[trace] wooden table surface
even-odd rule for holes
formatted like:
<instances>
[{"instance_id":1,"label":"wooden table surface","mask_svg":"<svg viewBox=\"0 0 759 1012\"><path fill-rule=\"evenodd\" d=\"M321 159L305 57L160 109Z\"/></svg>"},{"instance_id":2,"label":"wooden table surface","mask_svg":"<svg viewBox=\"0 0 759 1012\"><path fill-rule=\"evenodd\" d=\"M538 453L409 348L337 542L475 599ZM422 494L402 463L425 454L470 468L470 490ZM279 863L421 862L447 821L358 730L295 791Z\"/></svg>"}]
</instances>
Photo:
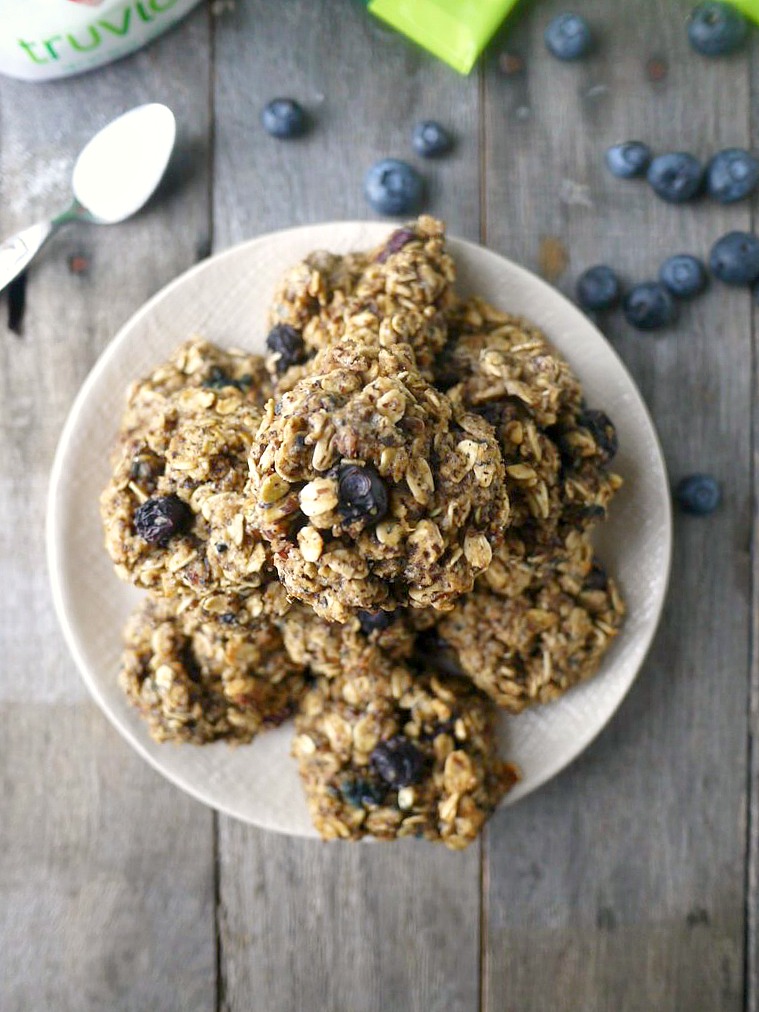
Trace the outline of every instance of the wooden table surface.
<instances>
[{"instance_id":1,"label":"wooden table surface","mask_svg":"<svg viewBox=\"0 0 759 1012\"><path fill-rule=\"evenodd\" d=\"M541 31L564 0L529 0L469 79L459 76L379 25L353 0L219 0L137 55L84 77L43 85L0 81L0 234L11 232L56 208L65 196L73 156L96 129L129 106L156 99L172 106L179 124L179 152L160 195L133 221L111 229L73 228L57 237L0 311L0 1004L4 1012L117 1010L415 1012L650 1010L716 1012L759 1008L757 917L757 623L752 621L756 405L755 315L748 293L718 286L683 312L677 328L661 336L639 336L614 316L604 328L637 381L658 426L671 476L707 469L724 484L724 507L707 519L676 518L672 586L656 643L630 695L592 748L547 787L494 817L481 843L458 855L430 845L336 846L267 834L213 813L166 782L129 748L90 700L64 645L50 602L43 541L46 483L61 425L83 379L119 326L154 292L208 253L267 231L302 222L369 216L360 185L366 166L383 155L410 157L410 127L423 116L449 124L459 140L453 156L423 166L430 183L429 209L447 219L452 232L487 243L572 292L577 273L594 262L609 262L629 280L651 277L666 254L687 250L704 256L719 234L754 225L754 202L674 208L657 200L644 184L615 181L603 168L603 151L612 142L639 136L657 150L690 149L703 158L725 146L756 147L759 29L743 54L710 62L689 51L684 28L689 0L577 0L600 33L598 54L579 64L560 64L545 54ZM275 142L259 128L259 108L278 93L296 96L313 113L315 129L298 143ZM504 76L496 59L505 47L525 58L523 74Z\"/></svg>"}]
</instances>

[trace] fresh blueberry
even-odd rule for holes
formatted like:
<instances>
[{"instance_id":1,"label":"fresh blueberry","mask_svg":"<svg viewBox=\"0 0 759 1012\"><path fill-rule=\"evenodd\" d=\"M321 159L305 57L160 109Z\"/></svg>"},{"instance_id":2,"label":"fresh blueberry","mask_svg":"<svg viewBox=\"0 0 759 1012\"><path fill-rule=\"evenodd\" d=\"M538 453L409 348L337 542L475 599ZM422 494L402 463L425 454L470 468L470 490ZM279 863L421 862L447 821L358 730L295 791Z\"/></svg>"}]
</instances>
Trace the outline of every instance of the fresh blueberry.
<instances>
[{"instance_id":1,"label":"fresh blueberry","mask_svg":"<svg viewBox=\"0 0 759 1012\"><path fill-rule=\"evenodd\" d=\"M747 36L748 24L743 14L730 4L716 0L711 0L700 4L691 12L688 28L688 37L692 48L703 55L712 57L731 53L741 46Z\"/></svg>"},{"instance_id":2,"label":"fresh blueberry","mask_svg":"<svg viewBox=\"0 0 759 1012\"><path fill-rule=\"evenodd\" d=\"M619 444L615 426L606 414L600 410L585 409L578 417L577 422L578 426L586 429L593 439L603 463L609 463L617 453Z\"/></svg>"},{"instance_id":3,"label":"fresh blueberry","mask_svg":"<svg viewBox=\"0 0 759 1012\"><path fill-rule=\"evenodd\" d=\"M576 289L578 303L585 310L604 310L612 308L619 301L621 290L619 278L612 268L604 265L597 265L586 270L578 279Z\"/></svg>"},{"instance_id":4,"label":"fresh blueberry","mask_svg":"<svg viewBox=\"0 0 759 1012\"><path fill-rule=\"evenodd\" d=\"M607 166L613 175L619 178L633 178L643 175L649 167L652 157L651 149L645 143L638 141L627 141L613 146L607 149L605 157Z\"/></svg>"},{"instance_id":5,"label":"fresh blueberry","mask_svg":"<svg viewBox=\"0 0 759 1012\"><path fill-rule=\"evenodd\" d=\"M267 349L271 353L277 355L276 364L276 371L281 374L291 366L304 360L306 352L302 334L298 330L287 324L276 324L267 335L266 342Z\"/></svg>"},{"instance_id":6,"label":"fresh blueberry","mask_svg":"<svg viewBox=\"0 0 759 1012\"><path fill-rule=\"evenodd\" d=\"M291 139L302 135L307 130L307 118L304 110L296 101L288 98L277 98L270 101L262 110L261 121L264 128L270 135L282 139Z\"/></svg>"},{"instance_id":7,"label":"fresh blueberry","mask_svg":"<svg viewBox=\"0 0 759 1012\"><path fill-rule=\"evenodd\" d=\"M662 154L653 159L647 171L647 180L656 194L664 200L673 203L681 203L692 199L700 193L702 187L704 171L700 162L693 156L684 152Z\"/></svg>"},{"instance_id":8,"label":"fresh blueberry","mask_svg":"<svg viewBox=\"0 0 759 1012\"><path fill-rule=\"evenodd\" d=\"M364 193L371 207L378 213L385 215L398 215L411 213L418 209L423 197L424 187L422 178L412 166L400 160L387 158L375 163L367 172L364 182Z\"/></svg>"},{"instance_id":9,"label":"fresh blueberry","mask_svg":"<svg viewBox=\"0 0 759 1012\"><path fill-rule=\"evenodd\" d=\"M683 478L675 488L675 497L680 507L684 512L695 515L706 515L714 512L721 502L722 494L720 485L715 478L710 475L697 473Z\"/></svg>"},{"instance_id":10,"label":"fresh blueberry","mask_svg":"<svg viewBox=\"0 0 759 1012\"><path fill-rule=\"evenodd\" d=\"M544 40L547 48L552 55L561 61L570 61L580 59L588 54L592 46L593 40L590 28L586 20L580 16L573 13L565 13L556 17L550 22L545 31Z\"/></svg>"},{"instance_id":11,"label":"fresh blueberry","mask_svg":"<svg viewBox=\"0 0 759 1012\"><path fill-rule=\"evenodd\" d=\"M137 508L134 514L134 526L136 534L149 543L164 546L175 535L186 531L193 519L193 513L189 506L175 494L164 496L157 496L148 499Z\"/></svg>"},{"instance_id":12,"label":"fresh blueberry","mask_svg":"<svg viewBox=\"0 0 759 1012\"><path fill-rule=\"evenodd\" d=\"M747 151L736 147L718 152L707 165L707 187L709 195L721 203L726 204L741 200L749 196L755 189L759 180L759 162Z\"/></svg>"},{"instance_id":13,"label":"fresh blueberry","mask_svg":"<svg viewBox=\"0 0 759 1012\"><path fill-rule=\"evenodd\" d=\"M662 263L659 273L659 279L672 295L678 298L685 299L692 298L703 291L707 283L707 276L706 269L702 261L694 256L687 254L677 254L668 258Z\"/></svg>"},{"instance_id":14,"label":"fresh blueberry","mask_svg":"<svg viewBox=\"0 0 759 1012\"><path fill-rule=\"evenodd\" d=\"M445 154L451 150L453 141L450 133L438 122L431 120L417 122L412 135L412 144L415 151L423 157L435 157Z\"/></svg>"},{"instance_id":15,"label":"fresh blueberry","mask_svg":"<svg viewBox=\"0 0 759 1012\"><path fill-rule=\"evenodd\" d=\"M370 764L375 773L381 777L386 783L397 789L419 783L423 778L426 764L424 755L409 739L402 735L398 735L386 741L380 741L371 753Z\"/></svg>"},{"instance_id":16,"label":"fresh blueberry","mask_svg":"<svg viewBox=\"0 0 759 1012\"><path fill-rule=\"evenodd\" d=\"M342 465L338 473L338 488L339 510L347 522L371 519L378 522L386 513L388 506L388 493L383 481L374 469L368 466Z\"/></svg>"},{"instance_id":17,"label":"fresh blueberry","mask_svg":"<svg viewBox=\"0 0 759 1012\"><path fill-rule=\"evenodd\" d=\"M759 239L751 233L733 231L720 238L712 247L709 258L709 267L717 278L727 284L736 285L749 285L759 278Z\"/></svg>"},{"instance_id":18,"label":"fresh blueberry","mask_svg":"<svg viewBox=\"0 0 759 1012\"><path fill-rule=\"evenodd\" d=\"M652 281L647 281L634 286L627 295L624 301L623 308L625 317L630 325L640 330L648 331L658 329L668 325L674 321L677 314L676 305L667 289L660 283Z\"/></svg>"}]
</instances>

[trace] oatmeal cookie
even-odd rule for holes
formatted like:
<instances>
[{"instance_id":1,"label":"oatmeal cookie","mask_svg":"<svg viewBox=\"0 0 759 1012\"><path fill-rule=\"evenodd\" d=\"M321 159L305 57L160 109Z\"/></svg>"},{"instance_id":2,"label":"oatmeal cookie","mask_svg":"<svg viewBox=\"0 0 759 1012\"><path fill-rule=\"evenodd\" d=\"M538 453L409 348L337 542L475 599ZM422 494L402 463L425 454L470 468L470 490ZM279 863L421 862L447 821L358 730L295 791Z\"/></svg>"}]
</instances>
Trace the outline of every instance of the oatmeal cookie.
<instances>
[{"instance_id":1,"label":"oatmeal cookie","mask_svg":"<svg viewBox=\"0 0 759 1012\"><path fill-rule=\"evenodd\" d=\"M619 477L607 469L617 450L617 436L613 424L603 412L587 408L581 390L567 363L552 349L541 332L523 320L502 313L476 297L463 302L452 314L452 338L435 365L436 381L458 408L478 413L494 426L506 467L507 484L512 505L512 529L533 525L537 539L551 540L561 525L587 530L606 515L607 506L622 483Z\"/></svg>"},{"instance_id":2,"label":"oatmeal cookie","mask_svg":"<svg viewBox=\"0 0 759 1012\"><path fill-rule=\"evenodd\" d=\"M269 312L269 325L267 367L274 382L280 384L280 390L289 389L302 374L304 365L318 350L339 340L343 336L346 306L355 289L358 280L368 263L368 253L351 253L341 256L324 251L314 251L303 261L287 271L276 289Z\"/></svg>"},{"instance_id":3,"label":"oatmeal cookie","mask_svg":"<svg viewBox=\"0 0 759 1012\"><path fill-rule=\"evenodd\" d=\"M598 563L593 563L580 583L575 573L557 572L532 582L518 594L506 597L481 586L457 603L452 612L443 617L436 630L442 641L454 651L462 672L504 709L516 714L529 705L555 700L574 685L594 675L621 625L625 608L615 585Z\"/></svg>"},{"instance_id":4,"label":"oatmeal cookie","mask_svg":"<svg viewBox=\"0 0 759 1012\"><path fill-rule=\"evenodd\" d=\"M442 350L448 335L447 312L455 302L452 286L455 279L455 264L445 249L444 224L428 216L423 216L392 233L381 246L366 253L353 253L342 257L323 252L313 254L286 274L275 295L269 321L272 329L267 340L270 350L268 364L280 394L292 388L296 382L311 371L314 353L347 338L360 343L390 347L401 342L412 346L419 371L428 378L434 357Z\"/></svg>"},{"instance_id":5,"label":"oatmeal cookie","mask_svg":"<svg viewBox=\"0 0 759 1012\"><path fill-rule=\"evenodd\" d=\"M106 546L119 575L137 585L164 593L205 597L226 589L251 594L276 578L265 541L245 524L243 491L248 480L248 454L270 388L261 356L223 351L204 341L193 340L180 347L168 362L130 390L118 443L113 457L112 476L100 499Z\"/></svg>"},{"instance_id":6,"label":"oatmeal cookie","mask_svg":"<svg viewBox=\"0 0 759 1012\"><path fill-rule=\"evenodd\" d=\"M405 344L386 349L343 341L319 353L315 372L268 406L250 455L252 510L247 521L272 543L274 563L290 596L307 604L326 620L344 622L359 610L392 610L399 606L448 608L457 596L471 589L475 577L486 569L509 521L502 457L491 426L477 415L456 412L446 397L426 382L416 370L412 349Z\"/></svg>"},{"instance_id":7,"label":"oatmeal cookie","mask_svg":"<svg viewBox=\"0 0 759 1012\"><path fill-rule=\"evenodd\" d=\"M615 426L604 412L587 408L583 402L578 408L561 413L557 423L548 431L560 450L562 463L560 496L562 504L561 521L589 531L598 520L605 519L610 502L622 485L622 479L607 468L619 448Z\"/></svg>"},{"instance_id":8,"label":"oatmeal cookie","mask_svg":"<svg viewBox=\"0 0 759 1012\"><path fill-rule=\"evenodd\" d=\"M128 697L147 722L154 740L202 744L220 739L241 743L249 742L260 730L277 725L289 717L306 687L305 671L287 655L278 628L266 617L240 626L226 614L211 618L192 608L183 611L176 601L148 595L136 609L126 627L120 682Z\"/></svg>"},{"instance_id":9,"label":"oatmeal cookie","mask_svg":"<svg viewBox=\"0 0 759 1012\"><path fill-rule=\"evenodd\" d=\"M553 425L562 411L579 406L581 399L580 385L567 364L549 344L542 332L525 320L497 310L477 296L461 301L450 313L450 340L434 365L435 383L444 390L459 386L457 396L469 411L512 397L526 406L541 429Z\"/></svg>"},{"instance_id":10,"label":"oatmeal cookie","mask_svg":"<svg viewBox=\"0 0 759 1012\"><path fill-rule=\"evenodd\" d=\"M511 506L511 528L517 530L527 525L539 526L544 532L553 531L563 512L563 465L560 450L546 432L538 426L532 412L517 399L508 398L481 406L475 411L493 426L504 460L506 480ZM466 410L465 404L458 399L459 390L454 387L452 401L462 410Z\"/></svg>"},{"instance_id":11,"label":"oatmeal cookie","mask_svg":"<svg viewBox=\"0 0 759 1012\"><path fill-rule=\"evenodd\" d=\"M448 335L448 312L456 301L453 291L455 264L445 248L445 228L441 222L429 216L422 216L416 221L393 232L385 243L371 253L367 267L358 281L346 314L346 320L360 319L366 341L370 335L385 348L400 343L409 344L414 352L418 369L428 378L435 356L444 348Z\"/></svg>"},{"instance_id":12,"label":"oatmeal cookie","mask_svg":"<svg viewBox=\"0 0 759 1012\"><path fill-rule=\"evenodd\" d=\"M475 839L489 815L518 778L516 768L498 758L492 704L465 680L421 673L414 676L406 666L382 658L378 651L334 678L320 678L302 700L296 720L296 737L293 746L314 825L325 839L358 839L366 835L388 840L410 836L441 842L453 849L462 849Z\"/></svg>"},{"instance_id":13,"label":"oatmeal cookie","mask_svg":"<svg viewBox=\"0 0 759 1012\"><path fill-rule=\"evenodd\" d=\"M579 590L594 565L594 551L588 533L568 524L561 524L549 536L540 524L528 524L516 529L509 529L502 544L495 549L492 561L486 572L477 580L476 587L487 589L495 594L506 597L516 597L555 578L571 591Z\"/></svg>"},{"instance_id":14,"label":"oatmeal cookie","mask_svg":"<svg viewBox=\"0 0 759 1012\"><path fill-rule=\"evenodd\" d=\"M346 668L354 666L360 654L379 648L385 656L395 660L409 659L413 652L418 632L434 625L438 614L429 609L398 609L394 611L360 611L345 623L328 622L318 616L312 609L302 605L293 605L279 623L286 649L295 662L307 666L316 674L328 677L339 677Z\"/></svg>"}]
</instances>

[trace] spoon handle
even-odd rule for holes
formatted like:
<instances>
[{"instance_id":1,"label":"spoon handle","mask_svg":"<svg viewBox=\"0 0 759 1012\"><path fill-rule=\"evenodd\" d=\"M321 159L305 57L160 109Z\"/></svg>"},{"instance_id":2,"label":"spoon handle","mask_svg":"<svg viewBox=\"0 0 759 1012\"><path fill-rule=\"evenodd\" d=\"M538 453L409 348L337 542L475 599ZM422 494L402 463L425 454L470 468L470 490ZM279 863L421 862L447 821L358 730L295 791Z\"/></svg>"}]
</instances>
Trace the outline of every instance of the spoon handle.
<instances>
[{"instance_id":1,"label":"spoon handle","mask_svg":"<svg viewBox=\"0 0 759 1012\"><path fill-rule=\"evenodd\" d=\"M55 229L54 222L44 221L35 224L17 233L0 244L0 292L4 289L15 277L23 271L44 243Z\"/></svg>"}]
</instances>

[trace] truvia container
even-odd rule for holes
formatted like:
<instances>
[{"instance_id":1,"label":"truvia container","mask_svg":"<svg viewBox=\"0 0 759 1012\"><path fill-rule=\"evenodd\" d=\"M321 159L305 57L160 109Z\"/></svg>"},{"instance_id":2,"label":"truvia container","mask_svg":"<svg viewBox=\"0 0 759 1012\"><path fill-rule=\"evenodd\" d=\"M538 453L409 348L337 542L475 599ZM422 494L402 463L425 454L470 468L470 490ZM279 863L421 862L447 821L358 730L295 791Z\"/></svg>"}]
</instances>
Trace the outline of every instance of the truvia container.
<instances>
[{"instance_id":1,"label":"truvia container","mask_svg":"<svg viewBox=\"0 0 759 1012\"><path fill-rule=\"evenodd\" d=\"M119 58L142 46L172 26L201 0L0 0L0 73L24 80L39 81L63 77L89 70Z\"/></svg>"}]
</instances>

